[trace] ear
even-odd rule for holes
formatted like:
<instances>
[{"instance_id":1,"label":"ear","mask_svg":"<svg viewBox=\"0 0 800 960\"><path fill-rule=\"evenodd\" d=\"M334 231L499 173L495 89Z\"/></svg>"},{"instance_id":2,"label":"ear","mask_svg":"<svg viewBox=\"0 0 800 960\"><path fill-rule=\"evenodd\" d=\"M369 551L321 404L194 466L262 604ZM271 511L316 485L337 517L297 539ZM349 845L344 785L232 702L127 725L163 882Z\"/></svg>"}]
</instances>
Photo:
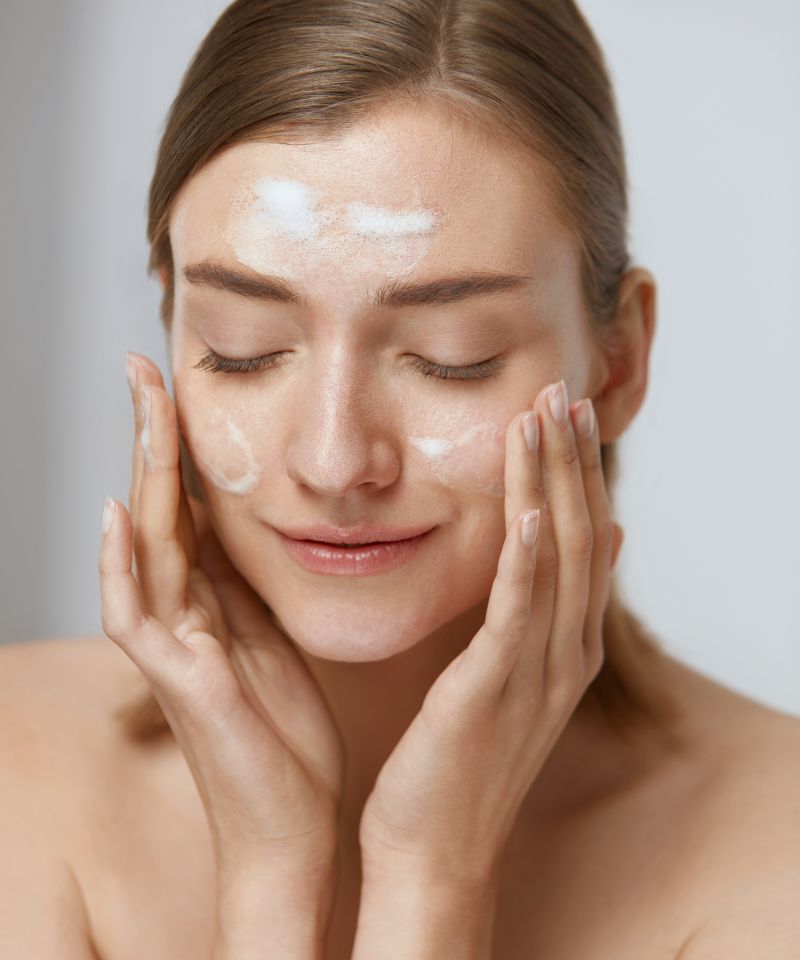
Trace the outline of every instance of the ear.
<instances>
[{"instance_id":1,"label":"ear","mask_svg":"<svg viewBox=\"0 0 800 960\"><path fill-rule=\"evenodd\" d=\"M617 439L626 429L642 405L647 388L650 351L655 330L656 284L651 272L642 267L635 267L625 273L621 281L618 312L607 337L600 338L602 379L593 399L599 425L601 442L605 443Z\"/></svg>"},{"instance_id":2,"label":"ear","mask_svg":"<svg viewBox=\"0 0 800 960\"><path fill-rule=\"evenodd\" d=\"M158 273L162 288L166 288L168 280L169 272L167 266L163 264L158 267Z\"/></svg>"}]
</instances>

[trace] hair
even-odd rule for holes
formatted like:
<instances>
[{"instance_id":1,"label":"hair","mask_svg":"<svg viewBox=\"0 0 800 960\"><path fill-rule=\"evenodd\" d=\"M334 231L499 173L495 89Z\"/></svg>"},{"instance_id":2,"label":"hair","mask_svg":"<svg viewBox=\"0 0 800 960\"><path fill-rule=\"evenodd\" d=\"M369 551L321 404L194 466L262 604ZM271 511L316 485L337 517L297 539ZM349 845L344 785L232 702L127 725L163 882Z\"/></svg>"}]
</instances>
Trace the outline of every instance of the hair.
<instances>
[{"instance_id":1,"label":"hair","mask_svg":"<svg viewBox=\"0 0 800 960\"><path fill-rule=\"evenodd\" d=\"M168 229L171 210L181 190L198 170L223 149L240 142L269 140L298 133L325 136L340 133L373 110L398 99L443 102L455 114L490 131L495 138L527 149L547 178L550 204L579 240L582 294L594 332L610 350L619 349L617 317L621 279L632 264L628 250L628 182L622 135L613 89L602 52L585 18L572 0L236 0L221 14L192 59L168 114L149 193L149 272L160 271L165 278L161 314L165 330L171 329L174 295L174 269ZM680 715L662 677L663 647L624 602L614 574L603 622L604 662L578 707L594 699L613 728L624 735L631 725L647 722L666 728ZM122 706L117 713L130 737L146 740L170 729L159 705L148 688L139 699ZM602 463L611 502L618 471L617 442L602 443ZM183 443L180 466L188 492L200 495L200 487Z\"/></svg>"}]
</instances>

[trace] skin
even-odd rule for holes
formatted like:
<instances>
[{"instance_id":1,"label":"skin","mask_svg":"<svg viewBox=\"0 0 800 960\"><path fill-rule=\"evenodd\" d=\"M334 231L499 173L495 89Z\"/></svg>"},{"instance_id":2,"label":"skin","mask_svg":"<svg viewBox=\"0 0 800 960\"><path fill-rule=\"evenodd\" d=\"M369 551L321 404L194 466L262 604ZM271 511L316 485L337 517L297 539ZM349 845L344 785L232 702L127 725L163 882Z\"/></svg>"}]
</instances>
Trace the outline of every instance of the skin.
<instances>
[{"instance_id":1,"label":"skin","mask_svg":"<svg viewBox=\"0 0 800 960\"><path fill-rule=\"evenodd\" d=\"M175 398L182 431L200 476L204 498L223 546L239 571L269 604L324 690L342 730L354 785L365 789L439 674L481 626L506 529L502 498L506 431L510 422L548 383L564 378L570 399L592 398L603 442L620 436L642 403L654 320L652 275L639 267L626 276L621 320L630 342L625 365L603 354L579 294L577 242L550 212L545 184L528 156L499 149L486 135L434 106L420 108L390 107L334 142L240 144L219 156L192 178L174 211L170 234L176 268L175 308L170 348ZM380 242L349 239L340 223L328 229L336 241L319 247L284 236L278 244L265 226L265 259L307 291L311 307L263 303L181 279L182 266L209 258L237 266L237 256L223 236L236 233L232 210L246 188L269 177L303 182L315 191L325 212L335 214L355 202L396 210L435 209L443 219L413 265L413 278L433 278L476 268L538 277L532 286L445 306L404 309L382 315L363 309L364 298L397 267ZM440 525L436 541L409 566L368 580L312 575L286 563L275 533L260 522L355 522L363 518ZM262 481L244 496L218 488L202 464L227 464L231 478L248 473L248 465L217 424L231 415L252 449ZM456 366L503 354L507 365L496 378L467 381L427 379L409 365L409 353ZM278 350L295 350L291 363L255 374L222 374L192 369L210 347L226 357L252 357ZM450 456L428 459L413 441L430 436L454 444ZM476 439L459 442L472 429Z\"/></svg>"},{"instance_id":2,"label":"skin","mask_svg":"<svg viewBox=\"0 0 800 960\"><path fill-rule=\"evenodd\" d=\"M192 710L209 710L209 683L224 703L233 704L231 676L204 638L224 635L220 608L195 596L187 607L173 564L148 556L177 493L177 428L200 474L208 517L224 557L271 610L331 709L347 762L341 801L344 876L355 875L358 840L372 879L370 909L354 955L370 955L387 932L376 919L378 882L431 880L414 872L420 861L455 865L443 884L470 876L474 902L485 901L505 839L534 780L538 804L569 802L620 756L620 747L590 712L572 713L603 659L600 628L611 566L619 546L599 468L599 442L620 435L642 402L653 321L653 278L639 267L624 278L619 319L629 343L614 359L602 351L579 297L577 245L548 208L545 180L531 162L435 107L425 111L394 105L332 142L240 144L216 158L189 183L174 211L171 232L177 280L170 350L175 410L152 363L139 357L133 381L142 451L135 474L130 511L112 510L103 551L105 632L155 673L164 696L184 699L179 739L194 771L216 766L231 743L263 751L264 730L254 736L252 712L235 707L224 742L194 751ZM267 523L352 522L366 518L410 525L424 521L439 529L410 565L366 581L310 575L288 563ZM371 312L365 296L388 278L428 279L470 270L522 273L535 283L451 306ZM185 280L182 268L205 259L236 266L237 256L280 273L308 291L307 307L250 300ZM276 238L269 224L260 243L251 199L263 185L289 182L320 201L326 235L313 228ZM353 230L352 205L361 211L437 211L423 234L404 246ZM483 381L425 379L408 361L417 355L460 366L500 354L505 362L500 374ZM205 774L198 779L216 842L237 864L253 842L233 846L246 794L231 820ZM593 398L597 428L578 440L576 407L561 425L550 417L545 387L563 379L570 398ZM250 357L290 350L286 362L259 373L217 375L196 366L211 347L223 356ZM520 539L521 510L544 506L536 565ZM204 664L169 647L169 633L151 622L142 632L142 604L180 637L205 649ZM483 804L481 822L497 825L479 844L469 817L450 818L467 792ZM520 415L533 406L542 442L531 452L523 440ZM143 596L137 601L128 556L135 525ZM183 691L158 658L168 653L185 664ZM251 795L254 830L263 819L264 784ZM489 932L488 914L464 946L465 957ZM315 772L336 783L334 749ZM154 384L150 413L142 413L141 382ZM274 717L277 704L269 696L261 703ZM308 809L308 824L321 820L321 810ZM559 588L546 574L559 565ZM234 644L253 633L234 629ZM184 542L190 565L197 546ZM300 734L298 754L312 742ZM241 782L257 779L243 767Z\"/></svg>"},{"instance_id":3,"label":"skin","mask_svg":"<svg viewBox=\"0 0 800 960\"><path fill-rule=\"evenodd\" d=\"M137 414L130 506L109 500L99 563L104 634L124 650L123 665L104 638L4 650L7 798L16 810L2 839L7 861L32 870L6 884L12 951L89 955L122 956L134 941L155 956L205 956L212 940L217 960L263 956L355 958L391 955L486 958L495 900L494 955L512 960L528 956L641 958L795 956L795 846L797 721L739 696L666 657L656 667L682 707L681 748L667 751L644 726L623 746L590 706L572 707L599 664L601 617L607 583L609 511L597 465L598 435L580 441L570 425L549 422L543 389L532 404L542 433L538 454L529 455L518 428L529 401L526 383L505 431L503 471L474 480L487 463L450 460L438 474L414 440L445 429L440 423L394 425L384 410L371 406L351 426L400 449L403 469L431 468L419 492L435 490L476 511L503 484L504 543L482 623L471 637L473 607L399 654L368 662L316 657L278 631L262 600L231 563L200 504L181 493L176 414L193 430L195 458L208 438L206 486L216 534L247 523L249 504L271 503L273 486L241 483L241 469L261 477L261 429L251 436L241 413L252 409L264 383L237 406L219 399L201 424L196 409L182 402L177 412L158 369L144 357L131 356L128 372ZM593 396L604 438L619 435L642 401L652 328L652 283L639 269L624 278L619 324L626 343L615 361L590 345ZM144 752L116 732L116 709L145 674L176 735ZM519 512L534 503L544 508L534 570L517 539ZM332 879L325 872L331 836L344 857L324 949ZM389 389L395 369L372 356L362 390ZM291 410L293 439L319 427L299 414L314 398L313 382ZM485 869L513 819L497 884L484 885ZM283 490L322 498L295 468ZM485 393L506 400L504 378ZM342 731L350 753L342 787ZM494 416L493 404L480 402L480 417ZM199 221L214 242L226 235ZM361 197L362 208L392 210ZM489 433L476 431L472 439L484 447ZM551 580L556 552L560 590ZM333 800L344 818L332 824ZM387 129L406 132L396 116ZM571 347L554 359L567 364Z\"/></svg>"}]
</instances>

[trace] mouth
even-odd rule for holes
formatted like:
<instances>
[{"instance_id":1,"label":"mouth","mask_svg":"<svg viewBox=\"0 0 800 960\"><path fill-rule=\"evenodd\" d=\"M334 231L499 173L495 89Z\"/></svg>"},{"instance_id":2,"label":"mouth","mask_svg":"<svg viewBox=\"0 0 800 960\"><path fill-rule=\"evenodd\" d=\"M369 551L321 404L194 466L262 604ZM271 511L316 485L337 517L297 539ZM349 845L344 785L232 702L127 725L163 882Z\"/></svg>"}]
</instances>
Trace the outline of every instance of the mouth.
<instances>
[{"instance_id":1,"label":"mouth","mask_svg":"<svg viewBox=\"0 0 800 960\"><path fill-rule=\"evenodd\" d=\"M331 575L367 576L390 571L410 561L430 538L436 528L434 527L413 536L388 540L375 540L354 542L321 540L306 538L294 538L278 531L288 554L302 567L310 572Z\"/></svg>"},{"instance_id":2,"label":"mouth","mask_svg":"<svg viewBox=\"0 0 800 960\"><path fill-rule=\"evenodd\" d=\"M274 526L279 533L298 541L314 542L343 547L361 547L379 543L386 543L412 539L433 529L434 525L429 524L403 527L380 523L362 523L348 527L317 523L303 527L295 526Z\"/></svg>"}]
</instances>

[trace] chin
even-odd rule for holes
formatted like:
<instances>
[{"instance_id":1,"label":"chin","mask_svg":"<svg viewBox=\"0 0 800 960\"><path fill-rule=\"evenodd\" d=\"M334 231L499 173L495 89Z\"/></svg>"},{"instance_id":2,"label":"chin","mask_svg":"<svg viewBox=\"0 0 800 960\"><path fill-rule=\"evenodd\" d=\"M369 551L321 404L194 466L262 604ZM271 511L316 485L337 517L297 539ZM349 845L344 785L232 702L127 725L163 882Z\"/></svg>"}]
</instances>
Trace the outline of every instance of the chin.
<instances>
[{"instance_id":1,"label":"chin","mask_svg":"<svg viewBox=\"0 0 800 960\"><path fill-rule=\"evenodd\" d=\"M431 634L442 623L432 618L428 610L410 609L400 612L368 604L355 607L351 604L313 604L306 601L301 607L285 602L271 608L276 621L293 643L307 653L318 658L344 662L362 662L383 660L406 651Z\"/></svg>"}]
</instances>

